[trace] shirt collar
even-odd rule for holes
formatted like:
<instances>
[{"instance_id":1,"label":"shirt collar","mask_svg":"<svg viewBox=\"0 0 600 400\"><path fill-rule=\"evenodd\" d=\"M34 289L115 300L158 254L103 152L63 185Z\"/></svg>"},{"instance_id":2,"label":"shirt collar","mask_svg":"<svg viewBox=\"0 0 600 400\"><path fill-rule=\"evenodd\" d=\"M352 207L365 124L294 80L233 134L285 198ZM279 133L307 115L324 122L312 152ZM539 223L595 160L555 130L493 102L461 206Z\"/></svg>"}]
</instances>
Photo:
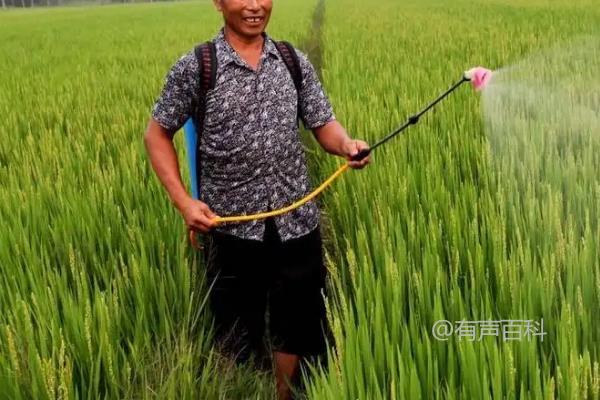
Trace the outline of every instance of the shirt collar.
<instances>
[{"instance_id":1,"label":"shirt collar","mask_svg":"<svg viewBox=\"0 0 600 400\"><path fill-rule=\"evenodd\" d=\"M234 62L243 66L246 64L239 55L227 41L224 34L224 28L221 28L217 35L213 38L217 51L217 58L219 65L226 65L231 62ZM273 41L267 33L263 31L262 35L264 39L263 51L261 57L268 54L280 59L280 55Z\"/></svg>"}]
</instances>

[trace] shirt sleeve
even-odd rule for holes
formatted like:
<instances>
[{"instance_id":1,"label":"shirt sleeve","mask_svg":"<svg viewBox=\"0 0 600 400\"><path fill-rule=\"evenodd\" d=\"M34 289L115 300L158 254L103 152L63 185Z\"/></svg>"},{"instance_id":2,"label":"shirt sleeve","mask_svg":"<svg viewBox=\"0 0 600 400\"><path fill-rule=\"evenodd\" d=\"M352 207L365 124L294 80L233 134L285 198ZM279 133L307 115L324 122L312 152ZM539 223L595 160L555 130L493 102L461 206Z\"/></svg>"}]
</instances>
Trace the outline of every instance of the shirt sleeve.
<instances>
[{"instance_id":1,"label":"shirt sleeve","mask_svg":"<svg viewBox=\"0 0 600 400\"><path fill-rule=\"evenodd\" d=\"M171 68L165 78L162 90L152 109L152 118L158 122L162 127L173 133L180 129L184 124L193 114L193 109L197 103L200 87L198 65L194 52L191 51L180 57Z\"/></svg>"},{"instance_id":2,"label":"shirt sleeve","mask_svg":"<svg viewBox=\"0 0 600 400\"><path fill-rule=\"evenodd\" d=\"M300 116L306 129L311 129L317 128L336 119L333 110L333 109L314 68L306 55L301 51L296 49L303 78L301 88L299 95Z\"/></svg>"}]
</instances>

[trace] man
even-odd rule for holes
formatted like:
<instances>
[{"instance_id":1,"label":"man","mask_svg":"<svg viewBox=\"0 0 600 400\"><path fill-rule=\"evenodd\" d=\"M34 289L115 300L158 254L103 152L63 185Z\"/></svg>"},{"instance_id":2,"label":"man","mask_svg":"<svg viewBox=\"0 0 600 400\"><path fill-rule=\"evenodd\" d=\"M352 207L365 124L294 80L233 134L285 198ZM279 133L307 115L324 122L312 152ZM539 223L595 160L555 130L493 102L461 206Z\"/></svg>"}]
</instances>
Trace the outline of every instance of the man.
<instances>
[{"instance_id":1,"label":"man","mask_svg":"<svg viewBox=\"0 0 600 400\"><path fill-rule=\"evenodd\" d=\"M216 336L221 344L244 360L262 350L267 306L279 399L287 399L290 395L288 384L294 377L301 357L322 354L325 350L324 333L326 322L323 295L326 273L323 261L319 223L320 212L313 200L285 214L263 220L217 225L210 219L219 216L249 214L281 208L307 195L311 190L303 148L298 134L297 113L326 152L348 158L369 147L366 142L349 138L343 127L338 123L313 67L305 55L296 49L303 78L299 92L295 89L292 77L272 40L265 32L272 9L272 0L214 0L215 6L223 15L224 26L215 38L217 69L215 87L206 94L204 125L200 128L200 200L191 199L182 182L172 136L194 112L201 83L193 50L182 57L171 68L162 92L155 105L145 136L145 144L154 170L189 229L207 234L208 244L205 252L208 276L212 287L210 301L216 324ZM362 168L370 161L367 156L360 161L349 161L351 168Z\"/></svg>"}]
</instances>

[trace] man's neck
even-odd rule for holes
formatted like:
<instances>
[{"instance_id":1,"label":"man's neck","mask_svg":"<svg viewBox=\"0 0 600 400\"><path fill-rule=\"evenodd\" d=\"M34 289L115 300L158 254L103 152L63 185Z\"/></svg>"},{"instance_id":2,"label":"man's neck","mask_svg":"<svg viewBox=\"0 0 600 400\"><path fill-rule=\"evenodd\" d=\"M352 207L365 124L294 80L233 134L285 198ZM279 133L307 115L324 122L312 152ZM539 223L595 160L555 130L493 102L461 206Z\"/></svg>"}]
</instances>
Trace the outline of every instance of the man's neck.
<instances>
[{"instance_id":1,"label":"man's neck","mask_svg":"<svg viewBox=\"0 0 600 400\"><path fill-rule=\"evenodd\" d=\"M241 52L249 52L256 51L260 52L262 50L263 46L264 39L262 34L256 36L251 38L239 35L227 26L224 26L224 36L226 40L236 51Z\"/></svg>"}]
</instances>

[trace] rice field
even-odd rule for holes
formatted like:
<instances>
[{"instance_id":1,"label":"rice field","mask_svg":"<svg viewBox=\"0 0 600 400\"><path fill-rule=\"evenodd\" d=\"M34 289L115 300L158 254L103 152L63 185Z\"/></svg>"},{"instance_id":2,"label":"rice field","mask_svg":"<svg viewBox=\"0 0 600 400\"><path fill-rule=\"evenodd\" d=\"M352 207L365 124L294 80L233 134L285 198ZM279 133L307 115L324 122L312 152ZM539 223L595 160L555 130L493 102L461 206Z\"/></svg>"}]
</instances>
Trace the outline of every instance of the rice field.
<instances>
[{"instance_id":1,"label":"rice field","mask_svg":"<svg viewBox=\"0 0 600 400\"><path fill-rule=\"evenodd\" d=\"M304 384L308 399L600 399L600 178L600 133L597 123L581 123L575 132L530 115L538 110L498 95L515 81L506 73L495 90L476 95L465 84L403 135L376 150L367 169L347 172L321 196L331 290L327 307L336 342L324 368L314 368ZM185 240L185 225L152 172L141 141L151 109L169 66L193 45L214 36L222 21L210 2L181 2L112 6L0 11L0 221L0 399L273 399L274 385L269 375L228 365L211 349L211 317L205 304L207 289L201 261ZM275 3L269 34L305 46L320 43L310 56L318 58L324 85L340 120L351 135L373 143L427 104L472 66L481 65L502 71L551 48L567 49L585 37L587 51L569 59L590 75L586 81L597 84L600 9L591 1L541 0L456 1L326 0L324 20L317 38L310 33L316 1L282 0ZM545 336L510 341L491 336L472 341L453 336L444 341L433 337L435 321L543 320ZM343 160L325 154L304 131L315 185L327 177ZM557 110L585 95L597 102L600 86L587 86L575 79L564 102L549 103ZM533 105L547 105L540 85L532 87ZM188 178L181 134L176 138L183 175Z\"/></svg>"}]
</instances>

